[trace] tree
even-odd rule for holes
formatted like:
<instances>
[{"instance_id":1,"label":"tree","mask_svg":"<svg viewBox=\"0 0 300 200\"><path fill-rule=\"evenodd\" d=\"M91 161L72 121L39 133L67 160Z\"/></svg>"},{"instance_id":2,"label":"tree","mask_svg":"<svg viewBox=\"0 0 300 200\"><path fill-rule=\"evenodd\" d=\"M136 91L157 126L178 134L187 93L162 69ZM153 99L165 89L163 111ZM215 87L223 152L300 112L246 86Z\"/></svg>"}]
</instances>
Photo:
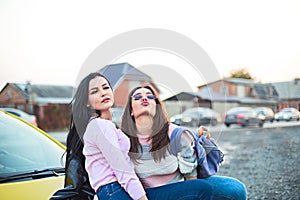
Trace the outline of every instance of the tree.
<instances>
[{"instance_id":1,"label":"tree","mask_svg":"<svg viewBox=\"0 0 300 200\"><path fill-rule=\"evenodd\" d=\"M254 80L254 79L248 71L248 69L247 68L243 68L241 69L231 70L230 74L230 78L236 78L247 79Z\"/></svg>"}]
</instances>

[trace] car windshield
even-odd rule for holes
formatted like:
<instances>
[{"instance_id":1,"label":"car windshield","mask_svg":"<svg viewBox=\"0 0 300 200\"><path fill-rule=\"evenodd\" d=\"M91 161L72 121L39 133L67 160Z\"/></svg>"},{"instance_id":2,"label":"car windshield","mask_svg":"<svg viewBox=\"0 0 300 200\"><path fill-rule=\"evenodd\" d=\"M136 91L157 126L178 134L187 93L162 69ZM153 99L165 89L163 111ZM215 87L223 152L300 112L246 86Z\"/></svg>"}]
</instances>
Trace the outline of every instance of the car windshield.
<instances>
[{"instance_id":1,"label":"car windshield","mask_svg":"<svg viewBox=\"0 0 300 200\"><path fill-rule=\"evenodd\" d=\"M204 109L202 109L198 108L200 109L196 109L188 110L184 111L182 114L197 114L197 115L206 113L207 111Z\"/></svg>"},{"instance_id":2,"label":"car windshield","mask_svg":"<svg viewBox=\"0 0 300 200\"><path fill-rule=\"evenodd\" d=\"M4 177L7 175L14 175L23 173L29 171L38 171L46 169L55 168L60 168L64 167L64 154L65 150L37 130L26 124L6 114L0 112L0 176Z\"/></svg>"},{"instance_id":3,"label":"car windshield","mask_svg":"<svg viewBox=\"0 0 300 200\"><path fill-rule=\"evenodd\" d=\"M244 114L248 112L249 112L249 110L235 109L228 111L227 114Z\"/></svg>"}]
</instances>

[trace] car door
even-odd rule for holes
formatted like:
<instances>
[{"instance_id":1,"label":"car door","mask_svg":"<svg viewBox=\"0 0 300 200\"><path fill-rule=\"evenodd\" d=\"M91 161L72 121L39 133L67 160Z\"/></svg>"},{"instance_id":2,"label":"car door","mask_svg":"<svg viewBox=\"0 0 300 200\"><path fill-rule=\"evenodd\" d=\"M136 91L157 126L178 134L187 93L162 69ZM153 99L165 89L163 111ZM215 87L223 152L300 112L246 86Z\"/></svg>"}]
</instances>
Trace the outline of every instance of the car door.
<instances>
[{"instance_id":1,"label":"car door","mask_svg":"<svg viewBox=\"0 0 300 200\"><path fill-rule=\"evenodd\" d=\"M255 124L259 123L258 113L257 112L253 110L249 110L249 123L254 124Z\"/></svg>"}]
</instances>

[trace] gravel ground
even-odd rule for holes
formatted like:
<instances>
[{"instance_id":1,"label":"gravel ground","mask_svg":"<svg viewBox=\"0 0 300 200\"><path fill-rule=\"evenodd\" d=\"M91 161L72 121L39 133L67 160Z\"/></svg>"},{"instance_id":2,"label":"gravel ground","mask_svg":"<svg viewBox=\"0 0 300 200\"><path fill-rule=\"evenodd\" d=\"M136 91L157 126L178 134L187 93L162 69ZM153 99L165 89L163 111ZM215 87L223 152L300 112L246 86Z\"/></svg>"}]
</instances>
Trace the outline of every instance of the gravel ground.
<instances>
[{"instance_id":1,"label":"gravel ground","mask_svg":"<svg viewBox=\"0 0 300 200\"><path fill-rule=\"evenodd\" d=\"M291 127L284 127L261 129L262 128L242 129L232 129L232 131L224 131L220 133L212 133L212 135L216 140L225 155L225 160L218 173L218 175L222 175L234 177L245 183L248 193L248 199L276 199L280 200L285 199L300 199L300 173L299 169L300 165L300 155L299 151L300 137L300 126L295 126Z\"/></svg>"},{"instance_id":2,"label":"gravel ground","mask_svg":"<svg viewBox=\"0 0 300 200\"><path fill-rule=\"evenodd\" d=\"M300 143L300 126L298 122L298 126L284 127L269 127L273 125L266 124L265 128L249 128L231 127L220 131L220 127L215 130L211 129L212 138L214 137L225 155L224 163L220 168L218 175L234 177L242 181L246 185L248 193L248 200L255 200L271 199L282 200L300 200L300 155L299 151ZM60 133L52 133L52 136L65 141L66 132Z\"/></svg>"}]
</instances>

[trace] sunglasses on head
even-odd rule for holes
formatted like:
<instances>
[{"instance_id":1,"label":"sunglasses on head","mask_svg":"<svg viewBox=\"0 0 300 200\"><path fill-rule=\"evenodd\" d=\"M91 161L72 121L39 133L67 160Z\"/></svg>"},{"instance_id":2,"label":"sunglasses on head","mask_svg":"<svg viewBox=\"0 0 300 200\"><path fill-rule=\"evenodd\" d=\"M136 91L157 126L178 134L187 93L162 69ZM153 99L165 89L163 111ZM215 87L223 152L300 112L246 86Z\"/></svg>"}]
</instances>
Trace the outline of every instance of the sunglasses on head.
<instances>
[{"instance_id":1,"label":"sunglasses on head","mask_svg":"<svg viewBox=\"0 0 300 200\"><path fill-rule=\"evenodd\" d=\"M143 96L139 94L138 94L131 96L135 99L133 100L139 100L143 98ZM145 97L149 100L153 100L157 98L155 95L150 94Z\"/></svg>"}]
</instances>

